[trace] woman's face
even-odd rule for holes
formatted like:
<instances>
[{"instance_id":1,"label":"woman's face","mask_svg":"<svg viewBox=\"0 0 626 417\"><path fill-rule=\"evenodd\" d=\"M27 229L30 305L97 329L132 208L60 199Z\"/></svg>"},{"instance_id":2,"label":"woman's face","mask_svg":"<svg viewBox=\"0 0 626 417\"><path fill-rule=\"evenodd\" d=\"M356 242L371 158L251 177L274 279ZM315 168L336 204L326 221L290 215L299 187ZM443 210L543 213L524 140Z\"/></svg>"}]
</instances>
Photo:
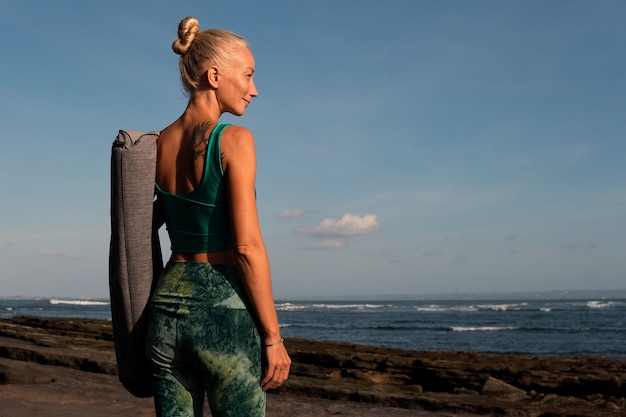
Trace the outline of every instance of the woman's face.
<instances>
[{"instance_id":1,"label":"woman's face","mask_svg":"<svg viewBox=\"0 0 626 417\"><path fill-rule=\"evenodd\" d=\"M241 47L232 57L228 66L223 73L216 94L220 107L221 112L228 112L237 116L243 115L252 98L258 96L258 92L254 83L255 62L251 51L246 47Z\"/></svg>"}]
</instances>

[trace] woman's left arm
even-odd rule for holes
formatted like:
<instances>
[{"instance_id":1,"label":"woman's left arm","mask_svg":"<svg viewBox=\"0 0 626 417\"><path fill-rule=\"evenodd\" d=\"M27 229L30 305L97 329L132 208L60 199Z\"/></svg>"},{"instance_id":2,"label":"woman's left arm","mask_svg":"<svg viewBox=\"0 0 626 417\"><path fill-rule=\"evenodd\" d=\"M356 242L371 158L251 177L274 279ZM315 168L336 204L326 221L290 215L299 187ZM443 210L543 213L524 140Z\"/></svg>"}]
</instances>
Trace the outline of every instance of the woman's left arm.
<instances>
[{"instance_id":1,"label":"woman's left arm","mask_svg":"<svg viewBox=\"0 0 626 417\"><path fill-rule=\"evenodd\" d=\"M269 261L261 233L257 211L255 189L256 165L256 156L253 135L247 130L237 126L229 126L222 134L221 147L223 154L222 162L225 170L228 185L232 227L234 238L235 259L254 312L258 320L267 367L262 383L264 389L277 388L288 377L291 361L280 336L280 331L274 302Z\"/></svg>"}]
</instances>

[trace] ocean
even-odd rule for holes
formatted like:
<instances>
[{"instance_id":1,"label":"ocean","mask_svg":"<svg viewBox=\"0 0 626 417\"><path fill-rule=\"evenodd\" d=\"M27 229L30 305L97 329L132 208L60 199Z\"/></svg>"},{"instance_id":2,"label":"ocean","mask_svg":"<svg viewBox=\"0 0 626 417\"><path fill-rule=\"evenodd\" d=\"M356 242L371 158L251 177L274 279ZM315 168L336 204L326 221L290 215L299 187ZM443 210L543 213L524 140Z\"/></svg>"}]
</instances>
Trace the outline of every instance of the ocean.
<instances>
[{"instance_id":1,"label":"ocean","mask_svg":"<svg viewBox=\"0 0 626 417\"><path fill-rule=\"evenodd\" d=\"M603 297L582 299L554 298L538 299L534 297L497 299L451 297L453 298L375 300L276 300L282 335L286 338L295 337L324 341L339 341L366 345L430 351L438 350L528 354L537 356L546 355L590 355L626 359L626 298L607 298ZM0 318L6 319L18 315L31 315L51 317L78 317L110 320L110 305L107 299L19 298L0 297Z\"/></svg>"}]
</instances>

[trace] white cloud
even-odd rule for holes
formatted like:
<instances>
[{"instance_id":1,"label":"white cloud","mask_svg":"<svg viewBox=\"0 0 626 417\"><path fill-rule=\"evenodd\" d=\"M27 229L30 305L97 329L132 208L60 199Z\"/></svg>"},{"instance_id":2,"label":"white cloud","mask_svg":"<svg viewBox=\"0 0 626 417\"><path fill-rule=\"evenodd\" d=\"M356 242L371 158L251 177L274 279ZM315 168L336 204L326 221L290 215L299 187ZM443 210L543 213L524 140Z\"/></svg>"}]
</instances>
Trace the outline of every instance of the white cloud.
<instances>
[{"instance_id":1,"label":"white cloud","mask_svg":"<svg viewBox=\"0 0 626 417\"><path fill-rule=\"evenodd\" d=\"M366 234L376 232L379 228L379 222L376 215L370 214L362 216L346 213L340 218L328 218L321 221L320 224L314 227L304 227L296 228L294 232L301 234L307 234L317 236L336 236L345 237Z\"/></svg>"},{"instance_id":2,"label":"white cloud","mask_svg":"<svg viewBox=\"0 0 626 417\"><path fill-rule=\"evenodd\" d=\"M334 250L343 248L347 246L347 243L345 242L334 240L330 240L326 241L312 243L305 247L305 249L320 250Z\"/></svg>"},{"instance_id":3,"label":"white cloud","mask_svg":"<svg viewBox=\"0 0 626 417\"><path fill-rule=\"evenodd\" d=\"M285 218L295 218L300 217L304 214L304 210L300 208L296 208L298 209L290 209L284 210L278 214L278 217Z\"/></svg>"}]
</instances>

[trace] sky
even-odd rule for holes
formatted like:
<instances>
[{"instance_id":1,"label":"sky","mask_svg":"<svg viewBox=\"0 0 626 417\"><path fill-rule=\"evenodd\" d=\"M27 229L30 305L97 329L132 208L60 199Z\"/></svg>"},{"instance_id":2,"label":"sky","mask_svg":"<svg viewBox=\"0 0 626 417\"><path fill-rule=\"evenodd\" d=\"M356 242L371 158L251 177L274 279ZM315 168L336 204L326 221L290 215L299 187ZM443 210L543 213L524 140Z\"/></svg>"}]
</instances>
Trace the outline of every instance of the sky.
<instances>
[{"instance_id":1,"label":"sky","mask_svg":"<svg viewBox=\"0 0 626 417\"><path fill-rule=\"evenodd\" d=\"M0 4L0 266L0 296L107 297L111 145L119 129L160 130L177 118L188 103L180 84L177 57L170 49L179 21L186 16L197 16L203 29L218 27L236 32L249 40L256 59L256 82L259 92L243 117L223 116L223 122L240 124L254 132L258 158L257 193L261 227L270 258L275 298L409 295L527 291L626 290L626 2L619 0L588 1L396 0L241 1L237 2L100 0L30 1L3 0ZM166 235L163 254L169 255Z\"/></svg>"}]
</instances>

